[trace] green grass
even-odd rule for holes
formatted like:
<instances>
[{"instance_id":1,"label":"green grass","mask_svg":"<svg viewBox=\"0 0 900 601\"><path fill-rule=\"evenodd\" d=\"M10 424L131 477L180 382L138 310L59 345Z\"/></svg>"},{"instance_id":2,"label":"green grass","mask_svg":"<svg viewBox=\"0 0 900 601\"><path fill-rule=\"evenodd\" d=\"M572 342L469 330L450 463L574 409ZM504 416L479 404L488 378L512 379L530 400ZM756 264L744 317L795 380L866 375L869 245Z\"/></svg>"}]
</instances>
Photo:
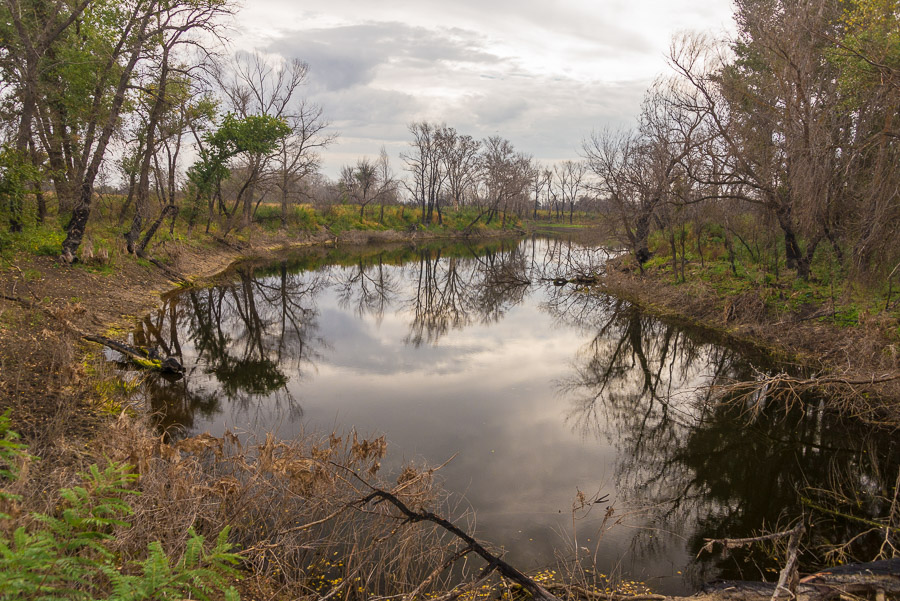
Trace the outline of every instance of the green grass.
<instances>
[{"instance_id":1,"label":"green grass","mask_svg":"<svg viewBox=\"0 0 900 601\"><path fill-rule=\"evenodd\" d=\"M65 231L55 224L48 221L46 224L27 224L23 231L18 233L10 233L5 224L0 223L0 255L9 258L18 253L25 253L38 256L57 256L61 254L62 244L65 237Z\"/></svg>"},{"instance_id":2,"label":"green grass","mask_svg":"<svg viewBox=\"0 0 900 601\"><path fill-rule=\"evenodd\" d=\"M685 278L687 282L702 281L712 288L720 298L732 298L750 292L758 294L771 314L778 315L817 316L818 321L844 327L857 327L865 315L885 314L889 320L900 320L900 309L895 307L885 313L888 288L882 281L869 286L848 278L830 246L818 248L809 279L803 280L785 266L783 240L760 241L758 254L753 243L748 240L753 252L735 240L733 244L734 258L734 271L729 260L723 229L718 226L706 226L701 230L700 247L703 257L702 261L697 249L697 238L690 223L685 229ZM669 276L673 282L671 246L668 232L656 231L648 240L653 256L644 266L646 270ZM680 284L681 246L681 228L675 231ZM773 263L774 248L778 249L778 263ZM896 325L888 325L889 330L893 331ZM900 296L900 291L895 291L895 296Z\"/></svg>"}]
</instances>

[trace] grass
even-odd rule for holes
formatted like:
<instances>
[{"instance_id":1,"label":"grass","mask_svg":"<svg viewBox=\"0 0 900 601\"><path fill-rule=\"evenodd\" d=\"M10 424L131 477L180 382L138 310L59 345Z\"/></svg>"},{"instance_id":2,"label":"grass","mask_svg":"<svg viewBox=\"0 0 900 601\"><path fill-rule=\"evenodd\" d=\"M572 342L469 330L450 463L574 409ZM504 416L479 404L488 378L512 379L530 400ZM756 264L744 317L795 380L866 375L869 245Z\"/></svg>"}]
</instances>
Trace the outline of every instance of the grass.
<instances>
[{"instance_id":1,"label":"grass","mask_svg":"<svg viewBox=\"0 0 900 601\"><path fill-rule=\"evenodd\" d=\"M411 205L367 206L361 217L359 205L338 204L320 208L307 204L290 205L284 225L279 203L263 203L256 209L252 227L232 229L227 235L229 240L239 243L250 242L260 237L277 235L281 239L299 239L320 231L324 227L336 234L348 231L407 231L420 230L437 233L461 231L475 221L479 210L471 206L457 210L444 209L442 223L438 225L436 213L431 224L422 224L420 208ZM128 212L120 224L120 216L125 199L121 195L105 194L97 199L79 251L80 267L94 273L108 275L116 273L118 264L127 257L148 269L151 263L130 256L126 249L123 235L131 224ZM45 257L60 257L69 215L56 213L55 203L48 197L51 213L43 223L37 223L32 214L23 232L10 233L6 221L0 211L0 255L5 263L13 263L20 256ZM213 248L219 243L206 234L205 216L197 221L192 232L188 231L188 211L182 211L175 220L174 226L167 220L158 230L148 249L150 255L158 248L190 247L194 249ZM498 216L487 226L481 218L471 229L477 232L502 230L503 226ZM221 237L226 218L216 215L210 223L210 234ZM508 230L522 226L519 219L509 214L505 226ZM157 253L162 261L168 253ZM0 271L8 266L0 265Z\"/></svg>"},{"instance_id":2,"label":"grass","mask_svg":"<svg viewBox=\"0 0 900 601\"><path fill-rule=\"evenodd\" d=\"M888 286L881 281L869 285L849 277L836 258L833 249L822 246L816 254L809 279L802 279L785 265L783 240L766 240L749 248L735 242L733 247L734 265L730 261L723 230L715 226L702 229L699 243L692 224L688 224L683 231L675 230L678 273L673 272L671 243L667 232L657 231L648 239L652 257L644 266L646 270L664 275L677 285L698 280L705 283L722 299L732 299L751 293L759 296L770 314L778 316L792 315L800 319L812 319L842 327L857 327L869 317L879 315L886 317L885 333L896 339L900 339L893 331L900 318L900 307L888 298ZM680 271L683 257L685 263L683 280ZM681 235L684 235L684 258L682 255Z\"/></svg>"},{"instance_id":3,"label":"grass","mask_svg":"<svg viewBox=\"0 0 900 601\"><path fill-rule=\"evenodd\" d=\"M47 222L43 224L28 224L21 233L10 233L7 226L0 229L0 255L7 259L19 253L25 253L37 256L59 256L66 233L58 227L58 225ZM0 225L4 225L1 221Z\"/></svg>"}]
</instances>

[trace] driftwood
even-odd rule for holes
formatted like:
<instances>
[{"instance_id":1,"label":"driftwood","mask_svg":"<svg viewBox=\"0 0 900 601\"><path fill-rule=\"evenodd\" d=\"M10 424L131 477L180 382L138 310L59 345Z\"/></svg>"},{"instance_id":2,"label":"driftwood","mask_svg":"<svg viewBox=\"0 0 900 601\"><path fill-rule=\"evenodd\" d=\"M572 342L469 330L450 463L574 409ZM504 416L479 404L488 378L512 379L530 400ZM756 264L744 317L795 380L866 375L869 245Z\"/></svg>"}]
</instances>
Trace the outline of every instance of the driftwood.
<instances>
[{"instance_id":1,"label":"driftwood","mask_svg":"<svg viewBox=\"0 0 900 601\"><path fill-rule=\"evenodd\" d=\"M32 301L10 295L0 294L0 298L17 303L29 309L38 310L59 322L67 329L75 333L84 340L100 344L118 352L128 357L141 367L159 370L164 373L177 374L183 374L185 369L175 357L162 357L155 348L143 349L118 342L106 337L84 331L60 315Z\"/></svg>"},{"instance_id":2,"label":"driftwood","mask_svg":"<svg viewBox=\"0 0 900 601\"><path fill-rule=\"evenodd\" d=\"M177 374L183 374L185 370L181 363L173 357L162 357L155 348L143 349L124 344L113 340L106 337L97 335L86 334L81 337L89 341L98 343L118 352L130 358L139 366L158 370L164 373Z\"/></svg>"},{"instance_id":3,"label":"driftwood","mask_svg":"<svg viewBox=\"0 0 900 601\"><path fill-rule=\"evenodd\" d=\"M829 601L843 597L854 596L870 596L874 599L900 598L900 559L892 559L860 564L850 564L824 570L806 577L800 580L793 597L797 601ZM768 601L776 592L776 584L735 581L719 581L706 586L697 599L715 599L723 601Z\"/></svg>"}]
</instances>

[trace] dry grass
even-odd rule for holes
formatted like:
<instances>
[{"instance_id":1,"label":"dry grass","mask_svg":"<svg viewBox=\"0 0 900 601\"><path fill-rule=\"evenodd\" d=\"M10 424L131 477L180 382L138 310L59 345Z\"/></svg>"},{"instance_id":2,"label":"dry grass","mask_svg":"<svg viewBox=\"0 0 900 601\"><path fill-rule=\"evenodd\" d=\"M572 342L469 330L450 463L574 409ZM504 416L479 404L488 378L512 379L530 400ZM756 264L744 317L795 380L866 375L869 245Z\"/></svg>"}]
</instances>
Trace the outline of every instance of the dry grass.
<instances>
[{"instance_id":1,"label":"dry grass","mask_svg":"<svg viewBox=\"0 0 900 601\"><path fill-rule=\"evenodd\" d=\"M412 506L432 508L442 503L442 496L434 481L434 471L407 467L395 483L378 480L379 464L387 449L383 438L362 441L353 431L349 435L309 436L293 441L277 441L271 434L260 440L242 440L230 432L220 439L206 434L168 444L144 424L124 414L109 427L93 454L136 466L140 476L137 486L141 494L131 500L135 512L130 518L131 527L118 532L114 549L125 561L142 557L149 541L159 540L168 554L178 556L184 548L189 527L210 536L230 524L232 542L236 544L251 578L261 581L257 589L280 595L355 598L404 594L416 588L452 550L434 525L405 526L385 507L362 507L357 502L376 486L392 491ZM33 493L24 495L34 503L40 485L31 478ZM445 580L435 579L427 590L439 589Z\"/></svg>"}]
</instances>

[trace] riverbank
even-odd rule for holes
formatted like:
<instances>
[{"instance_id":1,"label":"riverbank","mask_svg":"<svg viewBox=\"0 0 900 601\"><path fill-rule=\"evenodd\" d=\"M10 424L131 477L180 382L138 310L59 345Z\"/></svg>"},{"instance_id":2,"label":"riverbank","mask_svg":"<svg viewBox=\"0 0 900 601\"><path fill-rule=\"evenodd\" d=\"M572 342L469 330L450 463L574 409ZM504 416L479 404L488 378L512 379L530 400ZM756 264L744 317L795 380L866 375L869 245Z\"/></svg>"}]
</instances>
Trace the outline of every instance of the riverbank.
<instances>
[{"instance_id":1,"label":"riverbank","mask_svg":"<svg viewBox=\"0 0 900 601\"><path fill-rule=\"evenodd\" d=\"M793 366L792 371L802 375L785 382L792 394L815 388L834 401L836 409L871 423L893 428L900 426L900 325L895 315L884 311L855 310L853 322L842 318L834 300L814 300L808 293L777 285L749 287L731 291L700 277L676 282L668 270L648 268L642 275L627 256L611 260L601 279L602 291L634 303L651 314L711 331L734 343L751 346L771 356L780 364ZM767 374L776 378L784 378L785 374ZM766 374L760 374L760 386L765 380Z\"/></svg>"}]
</instances>

